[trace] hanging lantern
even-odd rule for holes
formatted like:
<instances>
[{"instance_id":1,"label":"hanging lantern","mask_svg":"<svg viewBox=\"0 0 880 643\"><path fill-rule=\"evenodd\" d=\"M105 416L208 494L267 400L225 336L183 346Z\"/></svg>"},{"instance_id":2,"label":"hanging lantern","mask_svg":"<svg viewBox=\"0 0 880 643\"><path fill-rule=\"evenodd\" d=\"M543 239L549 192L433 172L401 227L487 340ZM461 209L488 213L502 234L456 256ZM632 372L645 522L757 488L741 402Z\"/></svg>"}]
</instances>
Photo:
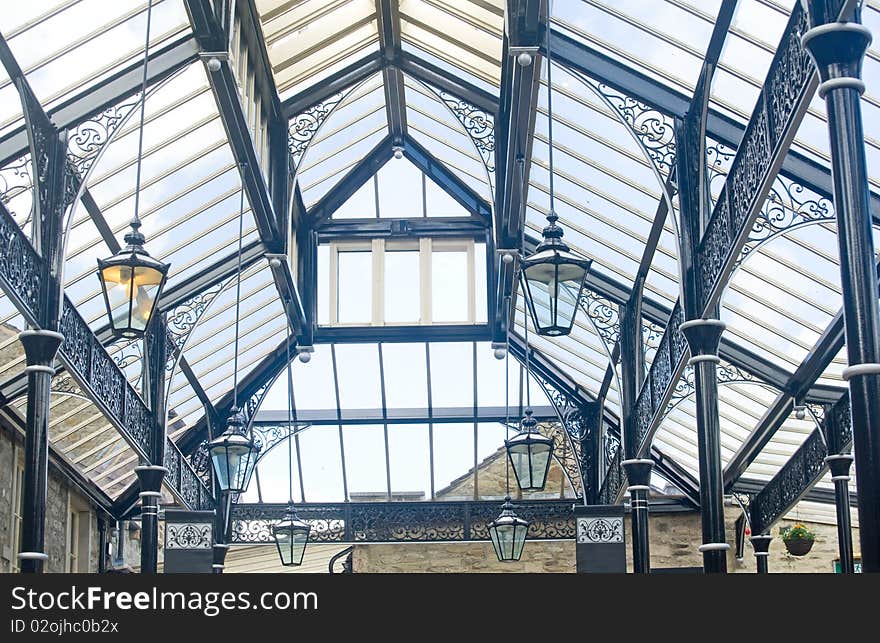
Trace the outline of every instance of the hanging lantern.
<instances>
[{"instance_id":1,"label":"hanging lantern","mask_svg":"<svg viewBox=\"0 0 880 643\"><path fill-rule=\"evenodd\" d=\"M510 497L507 496L500 515L488 525L489 534L498 560L502 562L518 561L521 557L529 525L527 521L516 515Z\"/></svg>"},{"instance_id":2,"label":"hanging lantern","mask_svg":"<svg viewBox=\"0 0 880 643\"><path fill-rule=\"evenodd\" d=\"M299 566L302 562L310 531L310 524L298 518L293 503L289 503L288 507L283 520L272 527L272 531L281 561L282 566Z\"/></svg>"},{"instance_id":3,"label":"hanging lantern","mask_svg":"<svg viewBox=\"0 0 880 643\"><path fill-rule=\"evenodd\" d=\"M240 411L233 409L233 414L229 417L227 430L222 434L209 442L208 447L217 481L221 491L231 493L242 493L246 491L258 459L260 448L254 441L244 434L245 421Z\"/></svg>"},{"instance_id":4,"label":"hanging lantern","mask_svg":"<svg viewBox=\"0 0 880 643\"><path fill-rule=\"evenodd\" d=\"M544 228L542 241L533 254L523 260L522 265L527 301L535 329L539 335L552 336L568 335L571 331L585 280L592 260L576 257L562 240L563 230L555 224L558 218L552 211L548 217L549 225Z\"/></svg>"},{"instance_id":5,"label":"hanging lantern","mask_svg":"<svg viewBox=\"0 0 880 643\"><path fill-rule=\"evenodd\" d=\"M527 408L521 424L521 431L511 439L505 441L506 450L519 487L524 491L542 491L545 485L554 448L553 440L541 434L536 430L537 422L532 416L532 408Z\"/></svg>"},{"instance_id":6,"label":"hanging lantern","mask_svg":"<svg viewBox=\"0 0 880 643\"><path fill-rule=\"evenodd\" d=\"M114 335L129 338L142 337L155 309L170 266L162 263L151 257L143 247L145 238L133 224L132 230L124 237L127 246L111 257L105 260L98 259L99 277L110 322Z\"/></svg>"}]
</instances>

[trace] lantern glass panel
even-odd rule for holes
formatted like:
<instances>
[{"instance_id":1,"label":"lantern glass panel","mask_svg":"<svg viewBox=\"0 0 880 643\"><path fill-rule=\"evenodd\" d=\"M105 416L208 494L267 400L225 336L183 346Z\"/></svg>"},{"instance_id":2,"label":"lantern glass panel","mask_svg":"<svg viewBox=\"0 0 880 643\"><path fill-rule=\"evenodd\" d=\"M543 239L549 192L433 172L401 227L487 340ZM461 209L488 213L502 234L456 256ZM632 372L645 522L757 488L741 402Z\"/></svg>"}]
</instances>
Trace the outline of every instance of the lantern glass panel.
<instances>
[{"instance_id":1,"label":"lantern glass panel","mask_svg":"<svg viewBox=\"0 0 880 643\"><path fill-rule=\"evenodd\" d=\"M254 469L259 451L249 443L231 443L227 440L211 447L211 456L218 483L221 489L233 493L243 493L247 488L252 473Z\"/></svg>"},{"instance_id":2,"label":"lantern glass panel","mask_svg":"<svg viewBox=\"0 0 880 643\"><path fill-rule=\"evenodd\" d=\"M301 564L304 556L304 552L308 541L309 533L309 528L307 523L282 523L272 528L282 565L287 566L297 566Z\"/></svg>"}]
</instances>

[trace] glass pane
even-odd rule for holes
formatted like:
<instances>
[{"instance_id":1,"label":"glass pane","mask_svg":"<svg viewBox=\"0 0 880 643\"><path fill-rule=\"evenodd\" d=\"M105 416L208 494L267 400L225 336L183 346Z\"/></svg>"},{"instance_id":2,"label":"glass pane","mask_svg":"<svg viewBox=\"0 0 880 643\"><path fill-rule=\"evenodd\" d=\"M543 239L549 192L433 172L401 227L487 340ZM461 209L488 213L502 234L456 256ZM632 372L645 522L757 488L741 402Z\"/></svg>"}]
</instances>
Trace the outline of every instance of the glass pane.
<instances>
[{"instance_id":1,"label":"glass pane","mask_svg":"<svg viewBox=\"0 0 880 643\"><path fill-rule=\"evenodd\" d=\"M463 251L433 251L432 256L432 318L434 322L460 322L468 320L468 295L469 291L467 284L468 271L467 266L467 253Z\"/></svg>"},{"instance_id":2,"label":"glass pane","mask_svg":"<svg viewBox=\"0 0 880 643\"><path fill-rule=\"evenodd\" d=\"M369 323L372 318L372 257L370 252L357 251L349 252L338 252L337 303L337 318L340 323Z\"/></svg>"},{"instance_id":3,"label":"glass pane","mask_svg":"<svg viewBox=\"0 0 880 643\"><path fill-rule=\"evenodd\" d=\"M473 349L471 343L435 343L430 346L430 366L432 401L433 407L472 407L474 403L473 376Z\"/></svg>"},{"instance_id":4,"label":"glass pane","mask_svg":"<svg viewBox=\"0 0 880 643\"><path fill-rule=\"evenodd\" d=\"M428 217L463 216L469 216L467 211L447 193L441 188L435 184L432 180L428 179L425 186L426 208L426 214Z\"/></svg>"},{"instance_id":5,"label":"glass pane","mask_svg":"<svg viewBox=\"0 0 880 643\"><path fill-rule=\"evenodd\" d=\"M430 497L430 472L428 430L427 425L390 425L388 428L389 456L392 494L412 500L423 499Z\"/></svg>"},{"instance_id":6,"label":"glass pane","mask_svg":"<svg viewBox=\"0 0 880 643\"><path fill-rule=\"evenodd\" d=\"M385 253L385 323L418 322L420 318L420 284L419 251L391 251Z\"/></svg>"},{"instance_id":7,"label":"glass pane","mask_svg":"<svg viewBox=\"0 0 880 643\"><path fill-rule=\"evenodd\" d=\"M474 430L472 422L465 424L435 424L433 428L434 450L435 493L437 498L447 500L473 499L473 478L472 471L474 464Z\"/></svg>"},{"instance_id":8,"label":"glass pane","mask_svg":"<svg viewBox=\"0 0 880 643\"><path fill-rule=\"evenodd\" d=\"M387 485L383 426L347 426L343 430L345 448L346 472L350 498L354 501L383 501L387 495Z\"/></svg>"},{"instance_id":9,"label":"glass pane","mask_svg":"<svg viewBox=\"0 0 880 643\"><path fill-rule=\"evenodd\" d=\"M376 211L375 184L374 180L369 180L360 188L341 206L332 215L332 219L346 219L375 218L377 215Z\"/></svg>"},{"instance_id":10,"label":"glass pane","mask_svg":"<svg viewBox=\"0 0 880 643\"><path fill-rule=\"evenodd\" d=\"M404 344L388 343L381 346L383 358L386 398L386 404L389 409L398 408L412 408L423 409L427 408L426 352L424 344Z\"/></svg>"},{"instance_id":11,"label":"glass pane","mask_svg":"<svg viewBox=\"0 0 880 643\"><path fill-rule=\"evenodd\" d=\"M331 502L344 500L344 492L338 427L312 427L301 434L300 441L303 474L306 502Z\"/></svg>"},{"instance_id":12,"label":"glass pane","mask_svg":"<svg viewBox=\"0 0 880 643\"><path fill-rule=\"evenodd\" d=\"M381 408L381 386L377 346L373 344L347 344L335 346L338 383L339 387L340 407L344 409L376 409ZM351 417L351 412L345 417Z\"/></svg>"},{"instance_id":13,"label":"glass pane","mask_svg":"<svg viewBox=\"0 0 880 643\"><path fill-rule=\"evenodd\" d=\"M422 181L422 173L412 163L405 159L391 159L377 174L379 197L379 216L385 218L421 218L423 214Z\"/></svg>"}]
</instances>

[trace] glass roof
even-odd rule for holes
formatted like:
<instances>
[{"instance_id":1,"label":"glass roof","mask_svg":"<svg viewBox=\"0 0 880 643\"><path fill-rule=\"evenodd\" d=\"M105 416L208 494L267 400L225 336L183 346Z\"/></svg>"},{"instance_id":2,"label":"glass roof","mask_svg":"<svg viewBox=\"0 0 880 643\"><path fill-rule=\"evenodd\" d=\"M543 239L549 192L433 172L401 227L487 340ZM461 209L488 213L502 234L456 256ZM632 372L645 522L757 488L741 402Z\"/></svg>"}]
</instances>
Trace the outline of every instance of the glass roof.
<instances>
[{"instance_id":1,"label":"glass roof","mask_svg":"<svg viewBox=\"0 0 880 643\"><path fill-rule=\"evenodd\" d=\"M472 95L502 96L503 0L391 0L399 20L391 34L403 62L383 70L384 40L375 0L255 0L265 52L279 99L305 106L303 114L289 114L293 179L308 212L401 126L389 122L390 68L400 75L406 141L418 143L443 168L495 209L495 114L487 114L448 90L458 82ZM492 409L503 405L503 364L493 359L484 335L455 342L367 342L318 344L310 364L295 363L295 398L302 417L337 414L335 423L303 422L296 485L310 500L420 491L428 499L497 456L505 430L499 421L460 416L449 409ZM593 259L594 282L618 284L623 293L633 286L661 200L671 205L646 273L645 292L653 316L645 321L649 364L667 316L679 297L678 200L664 191L674 162L671 116L657 113L595 78L553 62L552 83L555 209L573 252ZM140 212L150 254L172 265L166 289L186 290L196 278L237 256L239 209L243 207L243 246L262 241L211 81L202 63L195 60L150 87L147 97ZM835 222L829 199L778 176L720 302L726 341L754 355L757 361L792 375L842 306ZM0 30L40 102L49 113L84 97L142 59L147 0L36 0L4 6ZM550 27L683 95L692 96L722 0L559 0L550 3ZM96 260L113 254L107 236L120 241L134 210L139 94L121 97L100 116L104 137L93 146L72 140L69 150L96 208L71 207L64 268L64 290L94 332L105 331L106 317L95 270ZM178 440L205 415L200 392L217 405L232 388L236 290L227 270L180 337L181 361L168 374L169 436ZM711 88L711 109L746 125L796 0L739 0ZM114 498L131 482L135 455L91 402L69 393L53 398L52 446ZM373 218L462 217L462 206L427 173L406 159L383 164L331 217L340 224ZM590 301L611 305L605 318L588 305L568 338L540 338L529 328L528 342L534 350L593 398L602 392L616 338L610 294L595 292ZM239 379L245 378L284 342L286 321L276 282L266 261L246 265L241 281ZM727 463L752 432L784 382L726 381L719 388L723 463ZM527 239L539 239L549 208L550 151L547 59L542 62L523 223ZM668 408L654 442L657 449L697 477L696 421L693 395L682 395ZM876 37L864 64L863 118L871 188L880 195L880 39ZM0 177L3 203L24 232L30 235L33 197L29 152L24 146L8 152ZM769 481L815 426L792 417L776 433L744 474L750 480ZM150 49L173 48L194 35L182 0L154 0ZM14 335L25 323L6 295L0 297L0 387L15 386L24 370ZM827 120L823 102L814 97L791 148L828 168ZM0 65L0 145L11 142L24 126L21 104L7 70ZM717 198L737 149L708 140L711 198ZM272 498L286 463L276 448L261 462L262 497ZM141 374L137 346L121 342L107 347L135 386ZM332 96L309 102L341 70L376 64ZM816 383L845 389L841 374L847 359L841 351ZM605 409L619 418L623 412L614 364ZM862 22L880 33L880 0L865 0ZM283 378L268 393L264 411L284 410ZM520 295L511 332L523 339L528 321ZM511 387L519 406L520 368L511 367ZM534 406L550 406L539 387L533 386ZM436 72L426 77L405 62L414 60ZM324 328L327 292L320 291L320 323ZM434 411L451 416L435 423ZM364 294L341 293L353 301Z\"/></svg>"}]
</instances>

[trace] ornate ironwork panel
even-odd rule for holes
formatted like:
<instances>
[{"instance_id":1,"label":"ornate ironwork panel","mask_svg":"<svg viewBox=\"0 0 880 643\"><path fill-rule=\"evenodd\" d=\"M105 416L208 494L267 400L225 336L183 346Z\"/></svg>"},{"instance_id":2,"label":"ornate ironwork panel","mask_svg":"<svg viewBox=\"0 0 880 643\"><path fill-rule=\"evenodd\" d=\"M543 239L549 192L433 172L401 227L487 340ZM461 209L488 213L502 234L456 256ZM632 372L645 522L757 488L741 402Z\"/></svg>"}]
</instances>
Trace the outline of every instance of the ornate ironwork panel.
<instances>
[{"instance_id":1,"label":"ornate ironwork panel","mask_svg":"<svg viewBox=\"0 0 880 643\"><path fill-rule=\"evenodd\" d=\"M212 534L212 524L208 522L200 523L166 523L165 546L166 549L210 549L213 543Z\"/></svg>"},{"instance_id":2,"label":"ornate ironwork panel","mask_svg":"<svg viewBox=\"0 0 880 643\"><path fill-rule=\"evenodd\" d=\"M620 319L617 305L607 298L591 290L584 288L581 294L579 304L592 322L601 338L605 343L610 354L620 335Z\"/></svg>"},{"instance_id":3,"label":"ornate ironwork panel","mask_svg":"<svg viewBox=\"0 0 880 643\"><path fill-rule=\"evenodd\" d=\"M153 417L140 396L126 379L124 374L84 321L69 299L64 296L60 331L65 337L59 352L61 358L86 393L102 407L129 442L135 445L150 459L151 453L149 438Z\"/></svg>"},{"instance_id":4,"label":"ornate ironwork panel","mask_svg":"<svg viewBox=\"0 0 880 643\"><path fill-rule=\"evenodd\" d=\"M298 515L312 525L310 540L317 542L413 542L489 540L488 525L500 513L500 503L491 501L469 502L418 502L297 504ZM575 523L571 500L515 502L517 513L531 522L528 537L532 539L573 539L575 535ZM283 519L286 504L235 504L232 509L232 543L274 543L271 531L272 525Z\"/></svg>"},{"instance_id":5,"label":"ornate ironwork panel","mask_svg":"<svg viewBox=\"0 0 880 643\"><path fill-rule=\"evenodd\" d=\"M620 463L622 460L622 449L618 448L615 453L607 469L606 474L599 495L599 504L616 504L623 490L625 481L625 474Z\"/></svg>"},{"instance_id":6,"label":"ornate ironwork panel","mask_svg":"<svg viewBox=\"0 0 880 643\"><path fill-rule=\"evenodd\" d=\"M190 333L216 296L229 284L230 280L219 282L208 287L172 309L166 312L168 333L170 340L178 350L182 350L186 340Z\"/></svg>"},{"instance_id":7,"label":"ornate ironwork panel","mask_svg":"<svg viewBox=\"0 0 880 643\"><path fill-rule=\"evenodd\" d=\"M33 185L31 171L30 152L0 168L0 200L6 206L9 213L20 228L27 230L33 215L33 196L32 191Z\"/></svg>"},{"instance_id":8,"label":"ornate ironwork panel","mask_svg":"<svg viewBox=\"0 0 880 643\"><path fill-rule=\"evenodd\" d=\"M139 340L131 340L122 338L107 346L107 349L116 364L123 372L126 378L136 390L142 390L143 366L143 359L142 342Z\"/></svg>"},{"instance_id":9,"label":"ornate ironwork panel","mask_svg":"<svg viewBox=\"0 0 880 643\"><path fill-rule=\"evenodd\" d=\"M91 117L68 130L68 161L79 177L85 177L98 155L101 149L109 140L114 132L125 119L140 102L142 96L138 93L130 97L123 102L109 107L102 112Z\"/></svg>"},{"instance_id":10,"label":"ornate ironwork panel","mask_svg":"<svg viewBox=\"0 0 880 643\"><path fill-rule=\"evenodd\" d=\"M593 87L618 114L630 129L659 173L667 178L675 165L676 153L673 120L667 115L651 107L604 84L585 76L581 76Z\"/></svg>"},{"instance_id":11,"label":"ornate ironwork panel","mask_svg":"<svg viewBox=\"0 0 880 643\"><path fill-rule=\"evenodd\" d=\"M294 169L298 166L311 141L323 123L336 106L343 100L345 93L340 92L290 119L290 124L288 130L288 146Z\"/></svg>"},{"instance_id":12,"label":"ornate ironwork panel","mask_svg":"<svg viewBox=\"0 0 880 643\"><path fill-rule=\"evenodd\" d=\"M26 236L3 204L0 208L0 260L0 279L6 292L24 308L21 312L32 320L38 319L41 311L42 284L39 275L39 268L42 261Z\"/></svg>"},{"instance_id":13,"label":"ornate ironwork panel","mask_svg":"<svg viewBox=\"0 0 880 643\"><path fill-rule=\"evenodd\" d=\"M697 253L697 263L700 274L700 309L705 310L719 285L720 278L728 264L739 256L741 231L752 224L760 206L759 199L776 155L781 152L782 143L789 128L796 125L797 116L805 101L809 100L806 90L815 72L808 54L800 44L800 34L806 30L806 18L800 4L796 4L771 65L763 88L703 237Z\"/></svg>"},{"instance_id":14,"label":"ornate ironwork panel","mask_svg":"<svg viewBox=\"0 0 880 643\"><path fill-rule=\"evenodd\" d=\"M814 74L808 55L801 46L800 37L806 23L802 7L796 4L767 76L765 83L715 205L696 253L698 310L705 311L722 285L722 278L737 259L747 240L743 230L752 228L764 203L760 201L770 174L777 154L784 153L783 144L788 129L796 125L799 113L809 97L806 93ZM655 357L639 396L635 410L641 442L639 452L644 451L665 407L663 400L670 386L675 387L683 369L682 360L687 350L677 330L684 318L678 302L665 332L671 337L669 362ZM725 163L716 150L708 158L711 166ZM646 403L646 391L651 391L653 400L650 409ZM771 221L774 215L768 209L766 217Z\"/></svg>"},{"instance_id":15,"label":"ornate ironwork panel","mask_svg":"<svg viewBox=\"0 0 880 643\"><path fill-rule=\"evenodd\" d=\"M433 89L461 123L469 135L481 157L494 185L495 159L495 122L494 115L483 110L460 98L441 90Z\"/></svg>"},{"instance_id":16,"label":"ornate ironwork panel","mask_svg":"<svg viewBox=\"0 0 880 643\"><path fill-rule=\"evenodd\" d=\"M824 460L828 453L822 429L816 428L791 458L755 497L750 506L751 521L753 533L758 534L764 533L796 503L825 473L827 468ZM845 395L836 403L826 415L824 430L830 434L843 452L851 446L851 420L849 402L849 396Z\"/></svg>"},{"instance_id":17,"label":"ornate ironwork panel","mask_svg":"<svg viewBox=\"0 0 880 643\"><path fill-rule=\"evenodd\" d=\"M737 265L745 261L752 252L762 244L778 235L807 224L822 222L836 222L833 202L828 198L820 195L791 180L778 175L753 225L747 241L741 250L737 261Z\"/></svg>"}]
</instances>

